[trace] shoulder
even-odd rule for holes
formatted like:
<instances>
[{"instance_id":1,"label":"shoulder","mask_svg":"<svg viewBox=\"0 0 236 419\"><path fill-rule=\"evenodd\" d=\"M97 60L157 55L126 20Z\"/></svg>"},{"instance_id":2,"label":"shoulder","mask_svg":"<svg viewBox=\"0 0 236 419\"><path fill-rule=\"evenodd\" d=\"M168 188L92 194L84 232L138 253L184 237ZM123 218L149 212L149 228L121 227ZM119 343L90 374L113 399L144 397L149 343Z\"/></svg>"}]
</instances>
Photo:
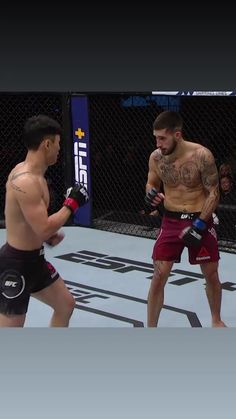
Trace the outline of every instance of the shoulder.
<instances>
[{"instance_id":1,"label":"shoulder","mask_svg":"<svg viewBox=\"0 0 236 419\"><path fill-rule=\"evenodd\" d=\"M12 169L9 173L8 175L8 179L10 179L14 173L21 169L21 168L23 164L24 163L20 163L18 164L14 167Z\"/></svg>"},{"instance_id":2,"label":"shoulder","mask_svg":"<svg viewBox=\"0 0 236 419\"><path fill-rule=\"evenodd\" d=\"M13 169L9 176L10 181L16 181L21 183L23 182L27 184L36 183L37 183L37 176L28 171L18 169Z\"/></svg>"},{"instance_id":3,"label":"shoulder","mask_svg":"<svg viewBox=\"0 0 236 419\"><path fill-rule=\"evenodd\" d=\"M150 159L149 157L150 162L159 162L163 157L161 151L159 149L155 149L150 155Z\"/></svg>"},{"instance_id":4,"label":"shoulder","mask_svg":"<svg viewBox=\"0 0 236 419\"><path fill-rule=\"evenodd\" d=\"M207 160L214 161L214 156L212 152L206 147L198 144L195 144L195 151L196 155L199 159L200 162L203 161Z\"/></svg>"},{"instance_id":5,"label":"shoulder","mask_svg":"<svg viewBox=\"0 0 236 419\"><path fill-rule=\"evenodd\" d=\"M211 151L205 146L201 144L195 142L187 141L186 140L186 145L188 148L189 149L193 151L193 152L200 153L211 153Z\"/></svg>"},{"instance_id":6,"label":"shoulder","mask_svg":"<svg viewBox=\"0 0 236 419\"><path fill-rule=\"evenodd\" d=\"M9 184L15 191L19 191L21 192L34 194L41 190L39 179L38 177L30 172L26 171L21 168L16 169L18 170L15 169L10 173L9 178Z\"/></svg>"}]
</instances>

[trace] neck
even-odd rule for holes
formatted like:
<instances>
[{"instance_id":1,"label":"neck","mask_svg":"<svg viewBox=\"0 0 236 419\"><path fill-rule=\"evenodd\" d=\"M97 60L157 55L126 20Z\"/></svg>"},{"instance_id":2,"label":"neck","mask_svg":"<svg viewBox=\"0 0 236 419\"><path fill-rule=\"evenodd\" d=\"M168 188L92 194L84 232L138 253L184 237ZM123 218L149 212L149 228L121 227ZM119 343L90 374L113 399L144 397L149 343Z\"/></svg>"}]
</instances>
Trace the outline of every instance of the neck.
<instances>
[{"instance_id":1,"label":"neck","mask_svg":"<svg viewBox=\"0 0 236 419\"><path fill-rule=\"evenodd\" d=\"M182 137L181 139L179 139L175 149L170 155L165 156L165 157L168 161L169 162L174 161L181 156L185 147L185 141Z\"/></svg>"},{"instance_id":2,"label":"neck","mask_svg":"<svg viewBox=\"0 0 236 419\"><path fill-rule=\"evenodd\" d=\"M44 175L48 167L46 163L43 155L39 151L29 150L26 157L24 162L27 166L30 172L38 174L43 175Z\"/></svg>"}]
</instances>

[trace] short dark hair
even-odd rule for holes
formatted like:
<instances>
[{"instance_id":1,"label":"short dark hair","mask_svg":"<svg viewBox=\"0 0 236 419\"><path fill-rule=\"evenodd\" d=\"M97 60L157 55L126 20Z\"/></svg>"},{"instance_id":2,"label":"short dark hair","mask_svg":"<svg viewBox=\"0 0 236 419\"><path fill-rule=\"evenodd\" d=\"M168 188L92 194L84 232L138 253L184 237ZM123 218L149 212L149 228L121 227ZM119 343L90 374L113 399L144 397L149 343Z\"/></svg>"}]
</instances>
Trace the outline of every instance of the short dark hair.
<instances>
[{"instance_id":1,"label":"short dark hair","mask_svg":"<svg viewBox=\"0 0 236 419\"><path fill-rule=\"evenodd\" d=\"M39 114L28 118L24 126L23 135L23 139L24 143L28 150L37 150L42 142L46 136L50 136L61 135L62 131L60 124L55 120L45 115Z\"/></svg>"},{"instance_id":2,"label":"short dark hair","mask_svg":"<svg viewBox=\"0 0 236 419\"><path fill-rule=\"evenodd\" d=\"M227 178L230 182L233 182L233 177L231 175L227 174L223 175L220 176L220 181L223 179Z\"/></svg>"},{"instance_id":3,"label":"short dark hair","mask_svg":"<svg viewBox=\"0 0 236 419\"><path fill-rule=\"evenodd\" d=\"M158 115L153 124L153 129L156 130L167 129L172 131L178 129L182 130L183 126L183 120L179 113L172 111L163 111Z\"/></svg>"}]
</instances>

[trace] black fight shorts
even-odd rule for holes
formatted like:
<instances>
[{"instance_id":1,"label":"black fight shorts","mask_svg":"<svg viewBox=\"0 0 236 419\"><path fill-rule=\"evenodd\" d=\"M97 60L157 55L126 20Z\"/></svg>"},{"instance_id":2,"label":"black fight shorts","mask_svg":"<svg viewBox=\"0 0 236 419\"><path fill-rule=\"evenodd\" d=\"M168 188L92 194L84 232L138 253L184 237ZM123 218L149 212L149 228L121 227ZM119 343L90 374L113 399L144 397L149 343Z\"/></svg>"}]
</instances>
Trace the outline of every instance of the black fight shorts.
<instances>
[{"instance_id":1,"label":"black fight shorts","mask_svg":"<svg viewBox=\"0 0 236 419\"><path fill-rule=\"evenodd\" d=\"M2 246L0 250L0 313L8 315L13 314L25 314L28 309L29 300L32 293L38 292L49 286L59 278L59 274L51 264L47 262L44 256L44 248L31 251L26 251L15 249L7 243Z\"/></svg>"}]
</instances>

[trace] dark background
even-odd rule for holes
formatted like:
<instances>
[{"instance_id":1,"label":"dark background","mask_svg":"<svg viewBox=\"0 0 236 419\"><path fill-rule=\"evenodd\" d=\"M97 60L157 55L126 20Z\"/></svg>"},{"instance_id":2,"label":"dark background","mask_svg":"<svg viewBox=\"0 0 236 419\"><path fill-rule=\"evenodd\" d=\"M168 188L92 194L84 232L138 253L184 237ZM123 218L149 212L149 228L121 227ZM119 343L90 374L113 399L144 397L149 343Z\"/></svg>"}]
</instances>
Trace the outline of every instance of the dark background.
<instances>
[{"instance_id":1,"label":"dark background","mask_svg":"<svg viewBox=\"0 0 236 419\"><path fill-rule=\"evenodd\" d=\"M76 417L80 413L85 418L114 418L118 408L118 418L150 418L159 413L163 419L176 418L235 418L234 393L235 371L235 333L232 328L227 330L136 330L133 334L120 330L48 330L36 329L19 331L13 330L1 330L2 361L1 366L1 411L5 419L37 417L52 418ZM234 14L226 3L215 4L208 12L205 4L195 3L184 9L179 4L155 5L144 4L142 8L136 4L128 9L127 5L121 10L114 3L108 9L100 2L96 5L91 3L81 4L75 11L69 3L53 5L35 3L24 9L22 4L2 6L0 18L0 90L6 92L27 91L79 91L114 92L165 90L236 90L235 73L236 64Z\"/></svg>"},{"instance_id":2,"label":"dark background","mask_svg":"<svg viewBox=\"0 0 236 419\"><path fill-rule=\"evenodd\" d=\"M235 168L236 152L235 132L236 124L236 96L208 96L174 95L154 95L150 92L128 93L101 92L94 93L88 92L91 169L92 195L92 220L91 227L154 239L160 226L163 210L162 206L158 207L158 214L151 216L146 211L144 200L148 169L148 162L150 154L156 147L152 131L153 122L158 114L167 109L181 112L184 122L183 136L188 140L199 143L209 148L215 156L217 167L230 160L233 173L233 192L227 196L227 203L231 206L226 209L220 205L217 209L217 215L220 221L217 227L219 241L222 248L234 251L236 246L235 186L236 172ZM14 166L25 158L26 150L22 142L22 131L26 119L34 114L44 113L56 119L63 127L60 156L57 163L48 169L46 173L51 198L50 201L49 214L58 211L62 205L66 188L72 184L74 172L72 151L73 147L73 135L71 125L70 92L44 92L12 93L0 93L0 165L1 169L0 188L0 212L3 227L4 220L5 184L9 173ZM70 219L68 225L74 221Z\"/></svg>"}]
</instances>

